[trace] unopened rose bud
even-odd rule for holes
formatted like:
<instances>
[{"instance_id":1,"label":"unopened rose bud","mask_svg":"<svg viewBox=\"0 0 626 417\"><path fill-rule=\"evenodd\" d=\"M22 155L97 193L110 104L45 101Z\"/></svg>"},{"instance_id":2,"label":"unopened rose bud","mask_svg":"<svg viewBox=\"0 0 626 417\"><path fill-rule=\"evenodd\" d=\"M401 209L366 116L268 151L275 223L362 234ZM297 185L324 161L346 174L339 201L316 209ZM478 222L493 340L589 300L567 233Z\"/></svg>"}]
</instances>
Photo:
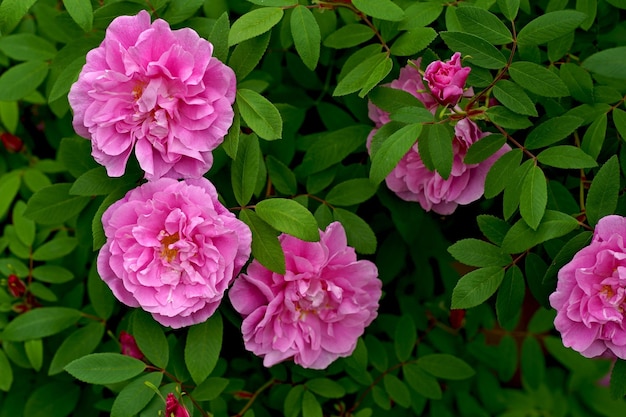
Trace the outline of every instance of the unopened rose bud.
<instances>
[{"instance_id":1,"label":"unopened rose bud","mask_svg":"<svg viewBox=\"0 0 626 417\"><path fill-rule=\"evenodd\" d=\"M441 104L455 106L464 93L463 89L471 69L470 67L462 67L460 61L461 55L457 51L448 62L437 61L433 62L425 69L424 78L432 93Z\"/></svg>"},{"instance_id":2,"label":"unopened rose bud","mask_svg":"<svg viewBox=\"0 0 626 417\"><path fill-rule=\"evenodd\" d=\"M8 132L3 132L5 133L0 134L0 139L8 152L12 153L16 153L22 150L24 145L22 140L18 137Z\"/></svg>"},{"instance_id":3,"label":"unopened rose bud","mask_svg":"<svg viewBox=\"0 0 626 417\"><path fill-rule=\"evenodd\" d=\"M464 324L464 320L466 312L466 310L462 309L454 309L450 311L449 319L450 325L453 329L460 329Z\"/></svg>"},{"instance_id":4,"label":"unopened rose bud","mask_svg":"<svg viewBox=\"0 0 626 417\"><path fill-rule=\"evenodd\" d=\"M12 296L18 298L24 295L26 291L26 287L22 281L15 275L11 274L8 278L8 289Z\"/></svg>"},{"instance_id":5,"label":"unopened rose bud","mask_svg":"<svg viewBox=\"0 0 626 417\"><path fill-rule=\"evenodd\" d=\"M130 334L124 331L123 330L120 334L121 354L132 357L141 360L144 356L143 354L137 345L134 337Z\"/></svg>"},{"instance_id":6,"label":"unopened rose bud","mask_svg":"<svg viewBox=\"0 0 626 417\"><path fill-rule=\"evenodd\" d=\"M17 313L20 314L24 313L30 310L30 307L24 303L18 303L12 305L12 310Z\"/></svg>"},{"instance_id":7,"label":"unopened rose bud","mask_svg":"<svg viewBox=\"0 0 626 417\"><path fill-rule=\"evenodd\" d=\"M190 417L189 413L185 407L181 404L173 393L168 393L166 400L166 409L165 413L166 417Z\"/></svg>"}]
</instances>

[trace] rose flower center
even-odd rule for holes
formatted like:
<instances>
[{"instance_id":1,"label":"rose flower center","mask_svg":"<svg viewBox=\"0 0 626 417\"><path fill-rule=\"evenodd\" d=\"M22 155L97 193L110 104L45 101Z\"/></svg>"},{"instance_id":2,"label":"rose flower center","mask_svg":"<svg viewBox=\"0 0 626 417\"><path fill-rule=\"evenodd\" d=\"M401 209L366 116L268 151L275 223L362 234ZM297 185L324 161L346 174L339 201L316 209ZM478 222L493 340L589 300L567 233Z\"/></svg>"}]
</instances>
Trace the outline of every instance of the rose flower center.
<instances>
[{"instance_id":1,"label":"rose flower center","mask_svg":"<svg viewBox=\"0 0 626 417\"><path fill-rule=\"evenodd\" d=\"M179 241L179 233L177 232L171 235L167 234L161 240L161 250L160 254L161 258L166 259L169 263L175 258L179 250L175 248L170 248L170 244L171 245Z\"/></svg>"}]
</instances>

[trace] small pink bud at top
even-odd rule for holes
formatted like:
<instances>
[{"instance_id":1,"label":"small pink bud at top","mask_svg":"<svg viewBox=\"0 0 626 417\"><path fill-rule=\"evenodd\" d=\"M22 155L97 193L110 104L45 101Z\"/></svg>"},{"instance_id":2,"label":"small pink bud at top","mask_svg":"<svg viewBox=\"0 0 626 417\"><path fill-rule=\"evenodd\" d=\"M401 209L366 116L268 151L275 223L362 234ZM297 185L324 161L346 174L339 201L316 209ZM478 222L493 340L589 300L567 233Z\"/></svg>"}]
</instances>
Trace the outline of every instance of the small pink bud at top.
<instances>
[{"instance_id":1,"label":"small pink bud at top","mask_svg":"<svg viewBox=\"0 0 626 417\"><path fill-rule=\"evenodd\" d=\"M134 337L130 334L124 331L123 330L120 334L121 354L132 357L141 360L144 356L143 354L137 345Z\"/></svg>"},{"instance_id":2,"label":"small pink bud at top","mask_svg":"<svg viewBox=\"0 0 626 417\"><path fill-rule=\"evenodd\" d=\"M186 408L179 401L173 393L168 393L166 400L166 409L165 411L166 417L190 417L190 415Z\"/></svg>"},{"instance_id":3,"label":"small pink bud at top","mask_svg":"<svg viewBox=\"0 0 626 417\"><path fill-rule=\"evenodd\" d=\"M424 78L428 85L432 93L440 104L455 106L464 93L463 89L471 69L468 67L462 67L460 60L461 55L457 51L448 62L437 61L433 62L427 66L424 74Z\"/></svg>"},{"instance_id":4,"label":"small pink bud at top","mask_svg":"<svg viewBox=\"0 0 626 417\"><path fill-rule=\"evenodd\" d=\"M0 139L2 143L9 153L16 153L21 151L24 145L22 140L19 137L7 132L3 132L5 133L0 134Z\"/></svg>"},{"instance_id":5,"label":"small pink bud at top","mask_svg":"<svg viewBox=\"0 0 626 417\"><path fill-rule=\"evenodd\" d=\"M26 292L26 288L23 282L15 275L11 274L8 278L8 289L12 296L18 298L23 296Z\"/></svg>"}]
</instances>

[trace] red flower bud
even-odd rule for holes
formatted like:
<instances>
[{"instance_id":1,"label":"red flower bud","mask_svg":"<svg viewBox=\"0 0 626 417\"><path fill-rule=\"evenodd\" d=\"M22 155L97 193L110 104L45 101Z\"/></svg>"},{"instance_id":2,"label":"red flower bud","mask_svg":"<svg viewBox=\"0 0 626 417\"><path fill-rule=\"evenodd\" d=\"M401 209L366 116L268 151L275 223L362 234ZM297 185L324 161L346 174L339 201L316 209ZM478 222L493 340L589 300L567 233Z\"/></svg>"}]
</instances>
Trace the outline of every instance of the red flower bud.
<instances>
[{"instance_id":1,"label":"red flower bud","mask_svg":"<svg viewBox=\"0 0 626 417\"><path fill-rule=\"evenodd\" d=\"M3 132L5 133L0 134L0 139L8 152L12 153L16 153L21 151L24 145L22 140L18 137L8 132Z\"/></svg>"},{"instance_id":2,"label":"red flower bud","mask_svg":"<svg viewBox=\"0 0 626 417\"><path fill-rule=\"evenodd\" d=\"M124 355L132 357L141 360L144 356L143 354L137 345L135 340L133 336L125 331L121 331L120 335L121 353Z\"/></svg>"},{"instance_id":3,"label":"red flower bud","mask_svg":"<svg viewBox=\"0 0 626 417\"><path fill-rule=\"evenodd\" d=\"M26 287L22 281L15 275L11 274L8 278L8 289L11 294L12 295L17 298L22 297L26 291Z\"/></svg>"},{"instance_id":4,"label":"red flower bud","mask_svg":"<svg viewBox=\"0 0 626 417\"><path fill-rule=\"evenodd\" d=\"M180 403L173 393L168 393L166 400L166 404L165 417L190 417L189 413L185 407Z\"/></svg>"},{"instance_id":5,"label":"red flower bud","mask_svg":"<svg viewBox=\"0 0 626 417\"><path fill-rule=\"evenodd\" d=\"M12 305L12 310L17 313L20 314L24 313L30 310L30 308L27 304L23 303L19 303Z\"/></svg>"},{"instance_id":6,"label":"red flower bud","mask_svg":"<svg viewBox=\"0 0 626 417\"><path fill-rule=\"evenodd\" d=\"M449 319L450 325L453 329L458 329L462 327L463 327L466 310L462 309L454 309L450 311Z\"/></svg>"}]
</instances>

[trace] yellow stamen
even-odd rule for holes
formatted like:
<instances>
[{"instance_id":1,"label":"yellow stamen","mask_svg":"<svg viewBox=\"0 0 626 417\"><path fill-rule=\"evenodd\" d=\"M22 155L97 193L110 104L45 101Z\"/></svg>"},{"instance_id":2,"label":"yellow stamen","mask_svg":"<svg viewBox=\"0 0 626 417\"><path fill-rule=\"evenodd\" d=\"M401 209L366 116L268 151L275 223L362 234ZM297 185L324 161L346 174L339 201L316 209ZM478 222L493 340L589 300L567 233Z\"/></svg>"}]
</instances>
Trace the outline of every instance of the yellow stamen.
<instances>
[{"instance_id":1,"label":"yellow stamen","mask_svg":"<svg viewBox=\"0 0 626 417\"><path fill-rule=\"evenodd\" d=\"M166 259L169 263L176 257L178 250L170 248L170 245L178 241L179 239L179 233L177 232L172 235L165 235L161 241L162 245L161 250L161 257Z\"/></svg>"}]
</instances>

